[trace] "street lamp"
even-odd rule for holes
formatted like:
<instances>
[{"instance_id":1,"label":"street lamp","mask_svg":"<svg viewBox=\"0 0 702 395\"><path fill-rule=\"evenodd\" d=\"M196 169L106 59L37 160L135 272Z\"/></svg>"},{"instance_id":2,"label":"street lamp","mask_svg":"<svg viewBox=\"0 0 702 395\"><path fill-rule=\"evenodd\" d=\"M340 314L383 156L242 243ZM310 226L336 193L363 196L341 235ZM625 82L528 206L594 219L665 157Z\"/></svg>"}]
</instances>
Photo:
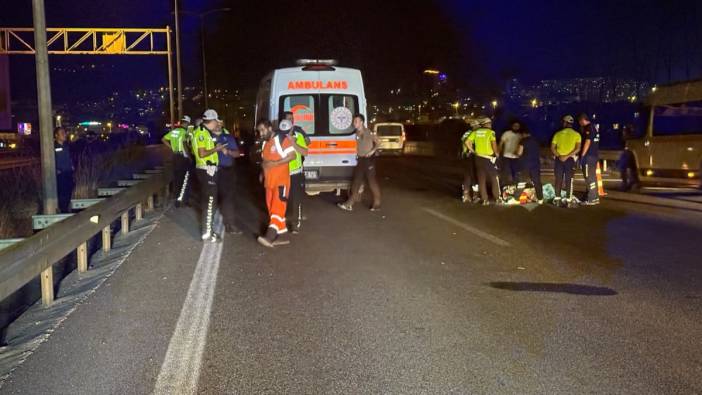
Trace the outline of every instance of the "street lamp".
<instances>
[{"instance_id":1,"label":"street lamp","mask_svg":"<svg viewBox=\"0 0 702 395\"><path fill-rule=\"evenodd\" d=\"M498 101L497 100L493 100L491 103L491 104L494 110L495 109L496 109L498 105Z\"/></svg>"},{"instance_id":2,"label":"street lamp","mask_svg":"<svg viewBox=\"0 0 702 395\"><path fill-rule=\"evenodd\" d=\"M532 108L536 108L538 107L538 103L537 99L533 99L532 98L531 103Z\"/></svg>"},{"instance_id":3,"label":"street lamp","mask_svg":"<svg viewBox=\"0 0 702 395\"><path fill-rule=\"evenodd\" d=\"M459 106L460 108L460 103L458 102L456 102L452 104L452 105L455 110L456 116L457 118L459 114L458 112Z\"/></svg>"},{"instance_id":4,"label":"street lamp","mask_svg":"<svg viewBox=\"0 0 702 395\"><path fill-rule=\"evenodd\" d=\"M213 13L220 12L228 12L233 10L230 8L218 8L199 13L185 11L181 11L182 14L196 16L200 18L201 37L202 57L203 81L203 91L206 109L209 107L208 102L207 69L206 61L205 26L205 17Z\"/></svg>"}]
</instances>

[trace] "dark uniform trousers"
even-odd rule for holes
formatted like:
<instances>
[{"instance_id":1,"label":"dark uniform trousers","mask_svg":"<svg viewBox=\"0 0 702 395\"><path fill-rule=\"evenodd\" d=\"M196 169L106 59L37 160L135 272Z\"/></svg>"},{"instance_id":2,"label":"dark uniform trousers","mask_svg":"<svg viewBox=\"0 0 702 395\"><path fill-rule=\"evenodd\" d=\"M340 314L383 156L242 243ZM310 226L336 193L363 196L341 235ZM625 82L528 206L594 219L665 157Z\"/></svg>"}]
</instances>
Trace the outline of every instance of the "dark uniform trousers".
<instances>
[{"instance_id":1,"label":"dark uniform trousers","mask_svg":"<svg viewBox=\"0 0 702 395\"><path fill-rule=\"evenodd\" d=\"M219 171L217 171L212 175L208 174L206 170L197 168L195 172L200 186L201 204L202 230L203 234L208 233L213 233L215 213L218 205L218 183Z\"/></svg>"},{"instance_id":2,"label":"dark uniform trousers","mask_svg":"<svg viewBox=\"0 0 702 395\"><path fill-rule=\"evenodd\" d=\"M554 167L555 179L555 193L557 198L561 198L561 191L565 188L567 198L571 198L573 190L573 180L575 161L572 157L563 162L558 158L555 159Z\"/></svg>"},{"instance_id":3,"label":"dark uniform trousers","mask_svg":"<svg viewBox=\"0 0 702 395\"><path fill-rule=\"evenodd\" d=\"M299 230L302 222L302 203L305 191L305 180L304 173L301 172L296 174L292 174L291 177L290 193L289 193L286 217L290 223L292 230Z\"/></svg>"},{"instance_id":4,"label":"dark uniform trousers","mask_svg":"<svg viewBox=\"0 0 702 395\"><path fill-rule=\"evenodd\" d=\"M360 157L358 160L357 165L354 171L351 193L351 200L354 202L358 202L362 199L361 190L361 186L367 181L373 197L373 206L379 206L381 202L381 194L376 175L376 167L375 158Z\"/></svg>"},{"instance_id":5,"label":"dark uniform trousers","mask_svg":"<svg viewBox=\"0 0 702 395\"><path fill-rule=\"evenodd\" d=\"M465 173L464 176L464 180L462 185L462 189L463 193L471 197L473 196L472 186L477 183L476 167L474 155L470 155L462 159L462 162Z\"/></svg>"},{"instance_id":6,"label":"dark uniform trousers","mask_svg":"<svg viewBox=\"0 0 702 395\"><path fill-rule=\"evenodd\" d=\"M74 177L73 171L57 171L57 186L58 208L61 213L70 213L71 211L70 205L71 201L72 194L74 187Z\"/></svg>"},{"instance_id":7,"label":"dark uniform trousers","mask_svg":"<svg viewBox=\"0 0 702 395\"><path fill-rule=\"evenodd\" d=\"M490 181L493 198L497 200L501 198L499 180L497 167L490 159L478 156L475 158L477 170L479 189L482 201L485 202L489 201L487 190L487 182Z\"/></svg>"},{"instance_id":8,"label":"dark uniform trousers","mask_svg":"<svg viewBox=\"0 0 702 395\"><path fill-rule=\"evenodd\" d=\"M218 202L223 218L224 224L229 227L235 227L235 217L234 198L236 187L236 173L234 165L233 166L219 168L217 178L218 198Z\"/></svg>"},{"instance_id":9,"label":"dark uniform trousers","mask_svg":"<svg viewBox=\"0 0 702 395\"><path fill-rule=\"evenodd\" d=\"M537 163L537 165L533 165L526 167L521 170L521 174L526 173L534 187L536 195L538 200L543 200L543 187L541 179L541 174L540 167Z\"/></svg>"},{"instance_id":10,"label":"dark uniform trousers","mask_svg":"<svg viewBox=\"0 0 702 395\"><path fill-rule=\"evenodd\" d=\"M598 200L599 198L598 190L597 185L596 170L598 162L598 158L595 156L587 156L582 160L583 171L583 175L586 181L587 201L592 202Z\"/></svg>"}]
</instances>

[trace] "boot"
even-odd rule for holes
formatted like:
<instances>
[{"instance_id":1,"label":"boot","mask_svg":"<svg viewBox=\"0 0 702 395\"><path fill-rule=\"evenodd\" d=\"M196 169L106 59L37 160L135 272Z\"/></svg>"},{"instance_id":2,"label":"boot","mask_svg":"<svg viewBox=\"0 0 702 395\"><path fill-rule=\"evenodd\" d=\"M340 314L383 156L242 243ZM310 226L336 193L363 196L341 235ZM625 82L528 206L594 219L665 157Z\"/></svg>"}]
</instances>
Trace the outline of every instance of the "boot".
<instances>
[{"instance_id":1,"label":"boot","mask_svg":"<svg viewBox=\"0 0 702 395\"><path fill-rule=\"evenodd\" d=\"M277 231L270 227L267 230L266 234L263 236L259 236L257 240L260 244L264 246L269 248L273 248L275 246L274 243L277 237Z\"/></svg>"}]
</instances>

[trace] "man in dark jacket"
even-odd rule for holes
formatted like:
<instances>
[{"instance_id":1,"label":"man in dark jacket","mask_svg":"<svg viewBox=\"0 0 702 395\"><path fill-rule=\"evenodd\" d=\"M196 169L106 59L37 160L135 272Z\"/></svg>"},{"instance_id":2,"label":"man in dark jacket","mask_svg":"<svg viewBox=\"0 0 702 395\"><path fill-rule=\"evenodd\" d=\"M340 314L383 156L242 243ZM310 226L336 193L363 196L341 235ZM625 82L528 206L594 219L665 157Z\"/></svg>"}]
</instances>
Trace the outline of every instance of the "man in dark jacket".
<instances>
[{"instance_id":1,"label":"man in dark jacket","mask_svg":"<svg viewBox=\"0 0 702 395\"><path fill-rule=\"evenodd\" d=\"M54 130L55 144L55 159L57 183L58 206L60 213L71 213L70 205L74 184L74 169L68 144L66 132L62 127L58 127Z\"/></svg>"},{"instance_id":2,"label":"man in dark jacket","mask_svg":"<svg viewBox=\"0 0 702 395\"><path fill-rule=\"evenodd\" d=\"M526 176L528 176L535 189L539 205L543 203L543 190L540 172L540 146L538 142L530 133L527 129L523 129L521 134L520 151L520 166L522 174L522 179L526 179Z\"/></svg>"}]
</instances>

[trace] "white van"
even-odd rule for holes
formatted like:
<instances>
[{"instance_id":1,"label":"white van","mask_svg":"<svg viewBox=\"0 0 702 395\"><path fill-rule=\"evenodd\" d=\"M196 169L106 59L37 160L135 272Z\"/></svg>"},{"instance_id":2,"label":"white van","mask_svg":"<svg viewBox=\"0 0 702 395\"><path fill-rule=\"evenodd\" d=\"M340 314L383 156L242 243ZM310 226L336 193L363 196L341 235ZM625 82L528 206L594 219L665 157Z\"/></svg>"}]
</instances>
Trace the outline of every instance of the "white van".
<instances>
[{"instance_id":1,"label":"white van","mask_svg":"<svg viewBox=\"0 0 702 395\"><path fill-rule=\"evenodd\" d=\"M311 138L309 153L304 162L304 169L307 193L312 194L350 188L353 171L356 164L356 141L353 124L353 115L357 113L367 116L365 92L361 72L355 69L336 67L336 61L308 60L300 60L297 67L278 69L267 75L260 84L256 106L256 122L261 119L270 119L275 126L287 110L293 113L295 125L301 127Z\"/></svg>"},{"instance_id":2,"label":"white van","mask_svg":"<svg viewBox=\"0 0 702 395\"><path fill-rule=\"evenodd\" d=\"M384 154L401 154L403 151L405 139L405 131L403 123L377 123L374 127L374 131L378 137L380 145L379 147L379 151Z\"/></svg>"},{"instance_id":3,"label":"white van","mask_svg":"<svg viewBox=\"0 0 702 395\"><path fill-rule=\"evenodd\" d=\"M702 189L702 80L657 87L647 100L647 104L650 108L647 128L645 136L638 138L626 138L626 147L620 159L620 164L623 172L627 172L627 179L638 179L643 183L698 186ZM632 185L625 185L626 189Z\"/></svg>"}]
</instances>

